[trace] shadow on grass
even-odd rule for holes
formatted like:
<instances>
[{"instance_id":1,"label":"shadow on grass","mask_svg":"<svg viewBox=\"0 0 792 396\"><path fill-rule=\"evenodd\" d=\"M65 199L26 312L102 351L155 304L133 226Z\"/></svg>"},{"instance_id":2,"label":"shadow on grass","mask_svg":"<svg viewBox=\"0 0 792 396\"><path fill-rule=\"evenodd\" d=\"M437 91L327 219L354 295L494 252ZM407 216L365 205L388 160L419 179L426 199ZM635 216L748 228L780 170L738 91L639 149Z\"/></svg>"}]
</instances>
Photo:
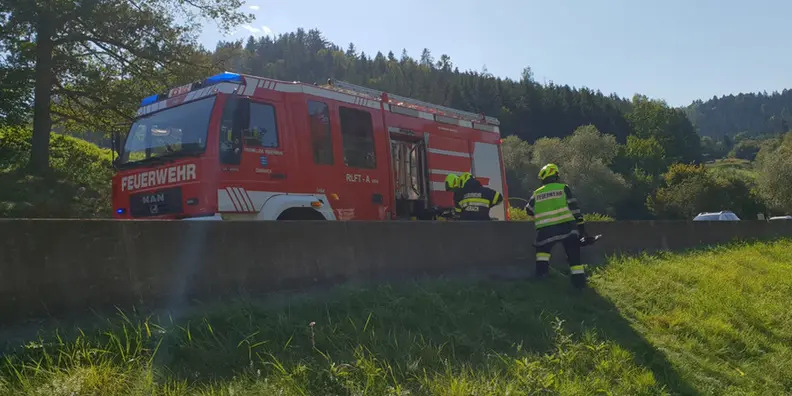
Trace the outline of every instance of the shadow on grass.
<instances>
[{"instance_id":1,"label":"shadow on grass","mask_svg":"<svg viewBox=\"0 0 792 396\"><path fill-rule=\"evenodd\" d=\"M565 321L565 330L579 336L589 330L597 331L601 339L613 342L632 353L636 364L651 370L659 384L673 394L698 394L695 390L681 378L664 355L643 338L620 314L614 305L591 288L579 294L569 287L567 278L557 275L542 282L528 281L430 282L398 286L383 286L362 290L344 289L325 298L294 301L279 311L250 305L231 315L227 312L207 312L204 323L212 323L212 333L233 334L247 346L257 345L249 356L265 351L273 356L262 360L292 368L302 364L314 367L330 366L330 362L349 363L367 356L374 357L403 380L409 380L411 371L426 370L437 373L449 369L445 361L452 361L451 370L461 371L466 367L482 373L492 369L492 355L496 354L516 359L527 354L535 357L553 352L558 346L553 324L556 318ZM163 353L158 363L170 367L180 367L172 373L178 377L207 378L219 375L226 377L237 373L242 362L206 344L191 344L183 341L173 350ZM205 340L214 339L198 322L193 330ZM218 340L229 347L234 344ZM220 362L231 363L223 368Z\"/></svg>"},{"instance_id":2,"label":"shadow on grass","mask_svg":"<svg viewBox=\"0 0 792 396\"><path fill-rule=\"evenodd\" d=\"M165 313L147 318L124 317L88 336L86 347L99 347L112 351L116 356L105 356L121 366L135 353L153 362L156 375L163 379L186 380L198 386L215 384L240 377L287 376L292 381L302 381L305 389L324 392L335 383L338 367L353 366L358 368L358 381L364 382L377 372L381 383L414 385L429 373L441 375L450 372L463 375L466 369L495 379L512 369L503 363L529 357L534 360L558 350L558 335L552 324L557 319L564 321L564 330L578 338L588 330L595 330L601 340L615 343L633 354L634 362L652 372L658 384L673 394L697 394L695 390L678 375L664 356L635 331L611 303L591 289L579 293L572 290L566 277L555 274L545 281L432 281L364 288L341 287L323 295L281 296L282 302L255 303L250 301L209 305L197 308L198 313L173 322ZM36 362L38 350L16 353ZM75 346L60 346L73 355Z\"/></svg>"},{"instance_id":3,"label":"shadow on grass","mask_svg":"<svg viewBox=\"0 0 792 396\"><path fill-rule=\"evenodd\" d=\"M633 327L629 321L623 317L615 305L592 288L579 292L571 290L565 293L564 288L573 289L567 286L568 277L557 275L546 284L536 287L536 292L526 292L538 304L544 307L549 314L565 320L567 330L576 334L581 334L588 330L593 330L604 339L614 342L632 353L635 363L650 370L659 384L663 385L671 394L688 395L700 394L674 369L664 353L656 348L638 332Z\"/></svg>"}]
</instances>

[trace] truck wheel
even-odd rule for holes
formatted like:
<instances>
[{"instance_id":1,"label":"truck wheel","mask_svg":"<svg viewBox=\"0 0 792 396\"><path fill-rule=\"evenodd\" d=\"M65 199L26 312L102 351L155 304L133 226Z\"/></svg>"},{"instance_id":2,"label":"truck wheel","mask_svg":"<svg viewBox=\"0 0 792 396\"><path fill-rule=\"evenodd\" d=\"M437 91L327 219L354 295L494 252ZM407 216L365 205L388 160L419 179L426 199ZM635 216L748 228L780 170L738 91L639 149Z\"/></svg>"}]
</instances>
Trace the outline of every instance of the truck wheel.
<instances>
[{"instance_id":1,"label":"truck wheel","mask_svg":"<svg viewBox=\"0 0 792 396\"><path fill-rule=\"evenodd\" d=\"M322 214L311 208L289 208L283 212L278 216L277 220L287 220L291 221L298 220L326 220Z\"/></svg>"}]
</instances>

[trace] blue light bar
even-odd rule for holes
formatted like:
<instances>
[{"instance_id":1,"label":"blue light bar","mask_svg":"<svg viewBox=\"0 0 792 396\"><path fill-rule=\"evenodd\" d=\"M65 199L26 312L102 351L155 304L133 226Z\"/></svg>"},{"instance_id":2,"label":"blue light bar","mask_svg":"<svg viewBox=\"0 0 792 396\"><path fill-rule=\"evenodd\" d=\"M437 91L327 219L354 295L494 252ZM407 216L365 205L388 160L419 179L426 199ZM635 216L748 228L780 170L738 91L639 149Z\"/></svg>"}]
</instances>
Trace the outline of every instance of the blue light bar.
<instances>
[{"instance_id":1,"label":"blue light bar","mask_svg":"<svg viewBox=\"0 0 792 396\"><path fill-rule=\"evenodd\" d=\"M159 94L155 94L145 98L141 101L141 106L144 106L152 104L157 102L159 97Z\"/></svg>"},{"instance_id":2,"label":"blue light bar","mask_svg":"<svg viewBox=\"0 0 792 396\"><path fill-rule=\"evenodd\" d=\"M225 72L220 74L210 77L205 80L205 85L210 85L223 82L242 82L242 76L236 73Z\"/></svg>"}]
</instances>

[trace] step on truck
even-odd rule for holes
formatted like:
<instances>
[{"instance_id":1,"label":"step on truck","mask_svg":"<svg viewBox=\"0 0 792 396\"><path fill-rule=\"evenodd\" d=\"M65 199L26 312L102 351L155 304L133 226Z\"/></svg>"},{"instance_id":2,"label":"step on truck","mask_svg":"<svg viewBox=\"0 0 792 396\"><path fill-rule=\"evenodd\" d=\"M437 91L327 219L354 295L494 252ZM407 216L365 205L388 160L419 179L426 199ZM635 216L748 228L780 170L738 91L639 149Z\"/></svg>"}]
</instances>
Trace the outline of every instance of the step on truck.
<instances>
[{"instance_id":1,"label":"step on truck","mask_svg":"<svg viewBox=\"0 0 792 396\"><path fill-rule=\"evenodd\" d=\"M115 162L112 193L116 219L253 220L371 220L428 219L427 213L453 206L452 194L443 187L447 173L470 172L485 185L504 194L504 203L490 209L492 219L508 220L507 193L498 119L411 99L331 79L324 85L282 81L227 72L144 98Z\"/></svg>"}]
</instances>

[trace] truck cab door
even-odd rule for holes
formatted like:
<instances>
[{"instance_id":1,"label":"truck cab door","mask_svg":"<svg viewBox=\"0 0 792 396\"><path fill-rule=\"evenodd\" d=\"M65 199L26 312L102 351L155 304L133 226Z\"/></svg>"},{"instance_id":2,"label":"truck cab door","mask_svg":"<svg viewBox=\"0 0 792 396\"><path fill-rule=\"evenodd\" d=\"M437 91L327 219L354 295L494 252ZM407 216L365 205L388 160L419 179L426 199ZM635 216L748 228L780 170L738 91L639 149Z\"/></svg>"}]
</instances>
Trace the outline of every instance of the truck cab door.
<instances>
[{"instance_id":1,"label":"truck cab door","mask_svg":"<svg viewBox=\"0 0 792 396\"><path fill-rule=\"evenodd\" d=\"M255 99L246 100L246 106L243 111L244 127L242 131L243 150L242 155L242 171L246 172L251 181L251 186L260 191L282 191L286 176L284 150L279 134L279 130L284 125L279 125L279 119L286 119L279 112L283 107L280 102L266 101Z\"/></svg>"},{"instance_id":2,"label":"truck cab door","mask_svg":"<svg viewBox=\"0 0 792 396\"><path fill-rule=\"evenodd\" d=\"M218 190L218 207L221 212L257 213L264 204L259 192L278 191L283 189L282 183L285 176L285 164L279 136L278 112L282 110L282 105L275 102L265 102L246 98L230 97L226 105L221 122L220 142L219 153L222 172L227 172Z\"/></svg>"}]
</instances>

